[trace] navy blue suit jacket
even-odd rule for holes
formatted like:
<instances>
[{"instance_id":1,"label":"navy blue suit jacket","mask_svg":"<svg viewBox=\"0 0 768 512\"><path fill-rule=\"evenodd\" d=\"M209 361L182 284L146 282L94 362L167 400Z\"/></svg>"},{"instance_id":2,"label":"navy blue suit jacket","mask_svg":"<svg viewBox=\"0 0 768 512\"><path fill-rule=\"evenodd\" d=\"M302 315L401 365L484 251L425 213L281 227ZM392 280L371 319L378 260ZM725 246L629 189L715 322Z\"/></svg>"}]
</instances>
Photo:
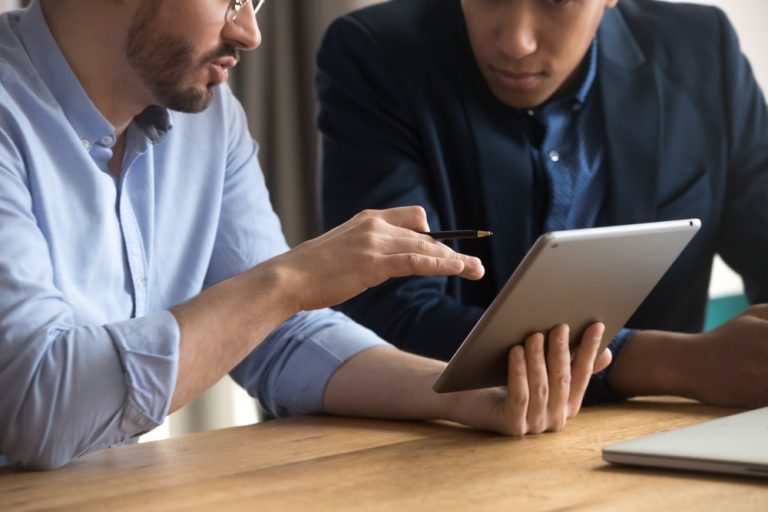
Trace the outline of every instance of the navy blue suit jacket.
<instances>
[{"instance_id":1,"label":"navy blue suit jacket","mask_svg":"<svg viewBox=\"0 0 768 512\"><path fill-rule=\"evenodd\" d=\"M455 247L483 258L488 276L477 282L441 277L396 278L340 306L342 310L395 344L410 351L444 359L451 356L542 230L541 196L546 193L533 168L522 130L511 111L493 96L482 77L470 48L459 0L394 0L340 18L329 28L318 55L319 126L322 132L322 195L325 227L338 225L362 209L418 204L427 210L431 229L479 228L494 231L493 238L460 242ZM599 29L600 48L597 89L604 113L607 189L598 224L620 224L697 217L704 223L701 231L629 322L628 327L692 332L702 328L713 256L718 252L744 279L751 302L768 302L768 120L765 101L726 17L717 8L640 0L625 0L606 14Z\"/></svg>"}]
</instances>

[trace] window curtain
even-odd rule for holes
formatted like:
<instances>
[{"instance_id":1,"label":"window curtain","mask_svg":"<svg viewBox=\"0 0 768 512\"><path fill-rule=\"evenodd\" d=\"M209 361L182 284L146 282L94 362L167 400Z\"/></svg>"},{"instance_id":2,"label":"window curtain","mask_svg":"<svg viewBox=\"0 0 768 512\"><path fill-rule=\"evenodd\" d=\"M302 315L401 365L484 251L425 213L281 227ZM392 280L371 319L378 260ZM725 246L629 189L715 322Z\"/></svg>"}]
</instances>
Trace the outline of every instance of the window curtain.
<instances>
[{"instance_id":1,"label":"window curtain","mask_svg":"<svg viewBox=\"0 0 768 512\"><path fill-rule=\"evenodd\" d=\"M338 16L350 10L377 2L370 0L267 0L258 19L263 38L262 46L258 50L244 54L241 63L233 72L230 84L246 108L252 133L260 145L260 158L272 196L273 204L283 222L283 228L290 244L294 245L319 234L318 209L316 193L316 172L318 153L315 123L314 64L316 50L327 25Z\"/></svg>"}]
</instances>

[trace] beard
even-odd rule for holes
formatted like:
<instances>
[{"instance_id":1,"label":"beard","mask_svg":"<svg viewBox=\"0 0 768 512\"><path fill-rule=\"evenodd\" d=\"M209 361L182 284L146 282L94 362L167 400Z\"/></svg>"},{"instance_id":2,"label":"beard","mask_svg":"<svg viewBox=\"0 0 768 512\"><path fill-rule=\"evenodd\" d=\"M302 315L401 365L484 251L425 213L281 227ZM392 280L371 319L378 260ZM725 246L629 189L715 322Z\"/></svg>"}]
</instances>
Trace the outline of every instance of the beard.
<instances>
[{"instance_id":1,"label":"beard","mask_svg":"<svg viewBox=\"0 0 768 512\"><path fill-rule=\"evenodd\" d=\"M185 85L191 77L219 58L229 56L238 57L238 51L230 45L225 44L208 53L200 59L196 59L195 47L187 37L170 35L160 26L150 3L146 3L147 8L140 8L135 17L130 28L125 52L127 60L162 107L177 111L188 113L202 112L209 106L213 98L215 83L210 83L203 87Z\"/></svg>"}]
</instances>

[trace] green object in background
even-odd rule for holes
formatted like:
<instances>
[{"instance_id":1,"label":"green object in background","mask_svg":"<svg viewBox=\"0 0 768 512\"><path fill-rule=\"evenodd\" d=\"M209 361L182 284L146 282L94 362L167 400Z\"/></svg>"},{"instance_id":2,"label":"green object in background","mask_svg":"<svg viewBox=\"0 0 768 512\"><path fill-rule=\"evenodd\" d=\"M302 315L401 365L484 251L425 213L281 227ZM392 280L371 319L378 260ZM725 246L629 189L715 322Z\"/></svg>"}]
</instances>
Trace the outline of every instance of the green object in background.
<instances>
[{"instance_id":1,"label":"green object in background","mask_svg":"<svg viewBox=\"0 0 768 512\"><path fill-rule=\"evenodd\" d=\"M738 294L710 299L708 305L705 323L704 330L708 331L724 323L735 316L739 314L749 307L749 303L743 294Z\"/></svg>"}]
</instances>

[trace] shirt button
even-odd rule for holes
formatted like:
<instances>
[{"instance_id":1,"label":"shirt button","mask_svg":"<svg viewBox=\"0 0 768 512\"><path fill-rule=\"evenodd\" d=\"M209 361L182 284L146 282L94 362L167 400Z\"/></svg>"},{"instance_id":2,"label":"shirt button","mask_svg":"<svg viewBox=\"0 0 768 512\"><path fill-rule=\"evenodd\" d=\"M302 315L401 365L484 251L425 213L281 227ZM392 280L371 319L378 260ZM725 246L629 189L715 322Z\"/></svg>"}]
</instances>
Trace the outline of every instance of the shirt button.
<instances>
[{"instance_id":1,"label":"shirt button","mask_svg":"<svg viewBox=\"0 0 768 512\"><path fill-rule=\"evenodd\" d=\"M139 292L143 290L143 285L141 280L136 280L135 283L135 287L136 291L140 291Z\"/></svg>"},{"instance_id":2,"label":"shirt button","mask_svg":"<svg viewBox=\"0 0 768 512\"><path fill-rule=\"evenodd\" d=\"M526 111L527 115L531 117L535 116L535 111L531 109L530 109Z\"/></svg>"},{"instance_id":3,"label":"shirt button","mask_svg":"<svg viewBox=\"0 0 768 512\"><path fill-rule=\"evenodd\" d=\"M87 139L81 139L81 142L83 146L86 150L89 150L91 145L90 141Z\"/></svg>"},{"instance_id":4,"label":"shirt button","mask_svg":"<svg viewBox=\"0 0 768 512\"><path fill-rule=\"evenodd\" d=\"M110 136L104 136L100 141L101 146L110 147L114 144L114 137Z\"/></svg>"},{"instance_id":5,"label":"shirt button","mask_svg":"<svg viewBox=\"0 0 768 512\"><path fill-rule=\"evenodd\" d=\"M575 111L580 111L582 107L580 103L574 103L572 107L572 110Z\"/></svg>"},{"instance_id":6,"label":"shirt button","mask_svg":"<svg viewBox=\"0 0 768 512\"><path fill-rule=\"evenodd\" d=\"M557 151L553 150L551 150L548 154L549 159L553 162L557 163L560 159L560 155Z\"/></svg>"}]
</instances>

